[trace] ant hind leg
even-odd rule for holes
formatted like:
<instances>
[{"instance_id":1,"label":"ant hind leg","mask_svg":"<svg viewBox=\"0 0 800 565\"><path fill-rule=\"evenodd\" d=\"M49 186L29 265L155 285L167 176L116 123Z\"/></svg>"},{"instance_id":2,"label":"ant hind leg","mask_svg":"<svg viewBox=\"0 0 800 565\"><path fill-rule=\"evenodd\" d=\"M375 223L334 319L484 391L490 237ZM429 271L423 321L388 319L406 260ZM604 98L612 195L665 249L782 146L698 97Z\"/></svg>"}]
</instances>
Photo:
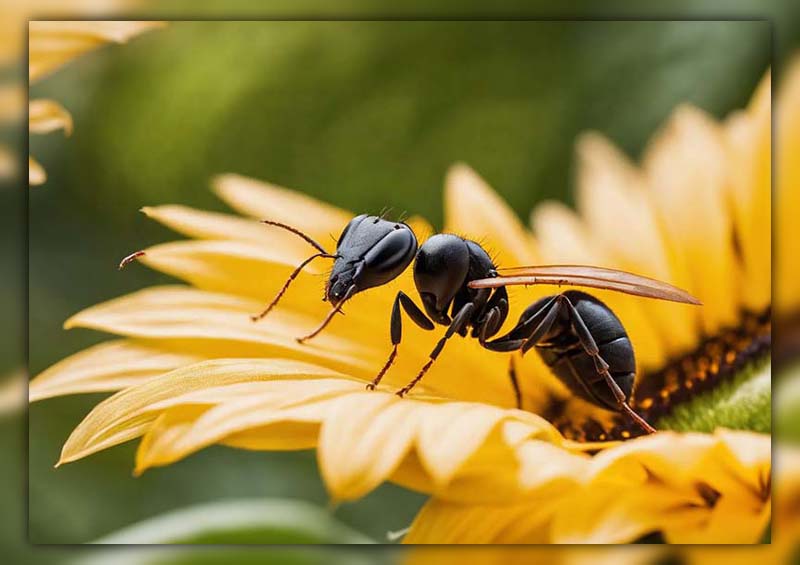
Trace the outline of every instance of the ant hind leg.
<instances>
[{"instance_id":1,"label":"ant hind leg","mask_svg":"<svg viewBox=\"0 0 800 565\"><path fill-rule=\"evenodd\" d=\"M613 393L619 407L628 417L649 434L657 432L650 424L635 412L627 402L627 397L608 371L609 367L608 363L600 356L598 347L591 333L586 326L580 314L568 298L562 294L563 300L570 312L570 317L581 344L584 349L594 360L597 371L601 374Z\"/></svg>"}]
</instances>

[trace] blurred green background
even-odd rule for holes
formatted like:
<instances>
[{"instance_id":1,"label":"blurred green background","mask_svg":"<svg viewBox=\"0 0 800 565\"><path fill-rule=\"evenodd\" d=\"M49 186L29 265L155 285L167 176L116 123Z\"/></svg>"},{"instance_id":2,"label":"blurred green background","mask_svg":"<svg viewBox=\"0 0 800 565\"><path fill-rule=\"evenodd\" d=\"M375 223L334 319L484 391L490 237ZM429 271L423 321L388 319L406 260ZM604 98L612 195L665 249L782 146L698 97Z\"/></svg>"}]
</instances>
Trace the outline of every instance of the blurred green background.
<instances>
[{"instance_id":1,"label":"blurred green background","mask_svg":"<svg viewBox=\"0 0 800 565\"><path fill-rule=\"evenodd\" d=\"M770 63L773 36L766 22L177 22L120 46L113 46L83 57L31 89L32 96L56 98L74 114L75 132L69 140L57 135L31 138L31 151L49 172L48 184L30 191L29 361L32 375L105 336L82 330L62 331L62 321L81 308L167 278L137 267L118 274L114 264L127 252L174 236L136 212L143 205L174 203L224 210L207 188L213 174L232 171L295 188L352 210L375 212L386 206L424 215L441 225L441 183L447 167L457 159L469 163L509 201L522 218L541 199L553 197L570 201L572 145L576 135L587 128L602 131L635 157L676 104L689 101L718 116L744 105ZM276 496L328 503L311 453L266 454L212 448L173 466L131 478L134 445L119 447L56 470L52 468L64 439L101 396L45 400L29 410L29 537L36 544L88 542L139 520L193 503L232 498ZM387 485L356 504L340 506L333 514L344 524L378 541L409 524L424 497ZM785 51L796 38L783 36L778 48Z\"/></svg>"}]
</instances>

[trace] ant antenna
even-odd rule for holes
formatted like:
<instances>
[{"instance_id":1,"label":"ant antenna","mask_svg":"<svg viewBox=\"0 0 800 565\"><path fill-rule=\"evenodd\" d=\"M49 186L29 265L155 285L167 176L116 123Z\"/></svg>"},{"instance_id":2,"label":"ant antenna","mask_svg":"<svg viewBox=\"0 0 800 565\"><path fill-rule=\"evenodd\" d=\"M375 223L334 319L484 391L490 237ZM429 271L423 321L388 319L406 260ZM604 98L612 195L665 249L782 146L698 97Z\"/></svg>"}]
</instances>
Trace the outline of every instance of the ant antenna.
<instances>
[{"instance_id":1,"label":"ant antenna","mask_svg":"<svg viewBox=\"0 0 800 565\"><path fill-rule=\"evenodd\" d=\"M118 270L123 270L126 266L140 257L144 256L146 252L139 250L127 256L119 263Z\"/></svg>"},{"instance_id":2,"label":"ant antenna","mask_svg":"<svg viewBox=\"0 0 800 565\"><path fill-rule=\"evenodd\" d=\"M330 254L317 242L305 233L298 229L283 223L271 220L261 220L261 223L281 228L286 230L300 237L320 252L304 260L291 274L272 301L266 307L263 311L255 315L251 315L251 320L254 322L261 320L276 306L289 287L306 265L316 258L321 257L335 259L339 256L335 254Z\"/></svg>"},{"instance_id":3,"label":"ant antenna","mask_svg":"<svg viewBox=\"0 0 800 565\"><path fill-rule=\"evenodd\" d=\"M283 223L271 220L261 220L261 223L281 228L286 230L300 237L318 250L321 254L327 254L327 251L317 242L312 238L300 230L298 229Z\"/></svg>"},{"instance_id":4,"label":"ant antenna","mask_svg":"<svg viewBox=\"0 0 800 565\"><path fill-rule=\"evenodd\" d=\"M357 290L356 285L351 285L344 296L333 309L331 309L322 322L316 329L307 335L302 337L296 338L296 341L301 344L308 340L313 338L321 332L329 323L337 313L339 313L345 302L349 300L354 295Z\"/></svg>"},{"instance_id":5,"label":"ant antenna","mask_svg":"<svg viewBox=\"0 0 800 565\"><path fill-rule=\"evenodd\" d=\"M251 320L254 322L261 320L275 307L287 290L292 282L296 278L306 265L307 265L316 258L321 257L335 259L339 257L338 255L333 255L325 253L317 253L306 259L292 272L287 280L274 298L266 307L263 311L256 315L251 315Z\"/></svg>"}]
</instances>

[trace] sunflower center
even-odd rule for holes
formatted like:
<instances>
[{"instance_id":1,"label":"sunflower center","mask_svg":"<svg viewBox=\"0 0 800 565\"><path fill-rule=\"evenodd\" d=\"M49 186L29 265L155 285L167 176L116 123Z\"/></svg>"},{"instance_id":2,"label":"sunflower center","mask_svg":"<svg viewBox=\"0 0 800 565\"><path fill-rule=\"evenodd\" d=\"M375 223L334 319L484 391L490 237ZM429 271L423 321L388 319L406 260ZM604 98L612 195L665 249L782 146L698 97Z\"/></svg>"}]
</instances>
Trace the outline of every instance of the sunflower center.
<instances>
[{"instance_id":1,"label":"sunflower center","mask_svg":"<svg viewBox=\"0 0 800 565\"><path fill-rule=\"evenodd\" d=\"M705 338L695 350L672 359L659 370L646 373L640 380L631 401L632 407L649 422L654 423L673 412L676 407L731 380L746 368L769 355L771 344L771 315L769 309L761 313L743 312L739 326L725 329L716 335ZM609 426L591 418L581 423L570 422L566 414L556 420L555 424L566 437L581 441L600 441L630 438L644 434L640 427L617 415Z\"/></svg>"}]
</instances>

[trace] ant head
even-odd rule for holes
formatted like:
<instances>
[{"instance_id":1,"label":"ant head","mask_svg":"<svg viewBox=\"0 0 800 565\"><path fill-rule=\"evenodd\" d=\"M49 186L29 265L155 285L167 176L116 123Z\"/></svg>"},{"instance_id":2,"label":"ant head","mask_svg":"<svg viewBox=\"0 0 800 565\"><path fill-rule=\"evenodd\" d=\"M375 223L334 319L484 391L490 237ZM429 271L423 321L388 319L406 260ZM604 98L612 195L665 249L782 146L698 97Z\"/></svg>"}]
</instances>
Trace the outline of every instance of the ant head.
<instances>
[{"instance_id":1,"label":"ant head","mask_svg":"<svg viewBox=\"0 0 800 565\"><path fill-rule=\"evenodd\" d=\"M470 261L470 252L465 240L453 234L437 234L425 241L418 253L414 269L414 279L424 307L429 317L441 324L450 324L450 319L447 314L447 310L458 292L463 288L469 271Z\"/></svg>"},{"instance_id":2,"label":"ant head","mask_svg":"<svg viewBox=\"0 0 800 565\"><path fill-rule=\"evenodd\" d=\"M360 215L350 221L342 233L337 244L336 258L326 289L326 299L336 306L345 296L353 285L359 291L386 284L399 276L413 260L417 250L417 240L412 230L404 223L388 221L376 216Z\"/></svg>"}]
</instances>

